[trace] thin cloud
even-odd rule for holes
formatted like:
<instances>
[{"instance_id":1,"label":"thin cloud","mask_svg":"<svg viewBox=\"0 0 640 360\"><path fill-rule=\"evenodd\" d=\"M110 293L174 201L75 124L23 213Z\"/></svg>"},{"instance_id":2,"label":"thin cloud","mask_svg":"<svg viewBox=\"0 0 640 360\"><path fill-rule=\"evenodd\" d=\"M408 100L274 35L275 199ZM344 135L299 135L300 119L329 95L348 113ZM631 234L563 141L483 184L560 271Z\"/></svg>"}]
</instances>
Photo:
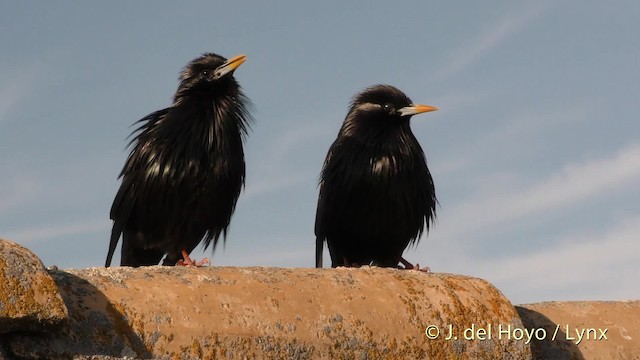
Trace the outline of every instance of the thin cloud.
<instances>
[{"instance_id":1,"label":"thin cloud","mask_svg":"<svg viewBox=\"0 0 640 360\"><path fill-rule=\"evenodd\" d=\"M537 112L522 112L509 117L509 121L493 130L481 134L471 142L459 144L454 150L458 150L458 155L452 154L438 171L440 175L445 174L449 175L457 172L466 171L469 163L485 160L492 157L489 152L502 152L507 148L510 155L515 157L520 152L530 153L532 149L521 145L527 143L535 136L541 136L559 126L587 121L590 117L591 106L582 102L576 102L575 104L552 110ZM475 149L484 149L480 153Z\"/></svg>"},{"instance_id":2,"label":"thin cloud","mask_svg":"<svg viewBox=\"0 0 640 360\"><path fill-rule=\"evenodd\" d=\"M33 69L25 71L18 71L13 69L9 72L17 72L21 75L6 82L6 85L0 89L0 125L6 121L11 110L31 93L36 77L36 73Z\"/></svg>"},{"instance_id":3,"label":"thin cloud","mask_svg":"<svg viewBox=\"0 0 640 360\"><path fill-rule=\"evenodd\" d=\"M17 175L1 181L0 192L0 215L7 213L17 207L29 204L37 200L38 196L42 193L45 186L41 180L29 175Z\"/></svg>"},{"instance_id":4,"label":"thin cloud","mask_svg":"<svg viewBox=\"0 0 640 360\"><path fill-rule=\"evenodd\" d=\"M468 113L470 109L473 109L479 106L479 104L486 103L499 97L499 93L494 90L485 88L480 91L461 91L457 88L455 93L451 93L440 95L429 101L431 101L439 107L439 112L446 112L449 114L456 112Z\"/></svg>"},{"instance_id":5,"label":"thin cloud","mask_svg":"<svg viewBox=\"0 0 640 360\"><path fill-rule=\"evenodd\" d=\"M478 275L516 294L520 300L532 301L557 299L565 296L573 300L578 296L588 299L603 299L614 295L616 300L627 299L636 299L640 296L635 277L627 274L637 274L638 263L640 263L640 243L637 238L640 233L640 216L622 219L604 232L587 234L577 233L560 238L553 242L558 245L535 252L495 259L480 264L474 259L474 267ZM551 293L544 296L544 292Z\"/></svg>"},{"instance_id":6,"label":"thin cloud","mask_svg":"<svg viewBox=\"0 0 640 360\"><path fill-rule=\"evenodd\" d=\"M530 22L541 15L548 7L549 2L532 2L520 13L508 15L485 32L473 40L470 45L458 49L449 59L444 67L437 73L440 78L449 77L461 72L476 62L488 52L519 32Z\"/></svg>"},{"instance_id":7,"label":"thin cloud","mask_svg":"<svg viewBox=\"0 0 640 360\"><path fill-rule=\"evenodd\" d=\"M255 174L261 174L260 178L255 180L249 179L245 190L239 201L245 201L270 192L275 191L298 184L304 181L316 181L322 163L321 162L316 165L315 171L312 175L308 169L301 170L297 169L292 169L290 160L293 154L296 154L311 141L317 138L330 138L328 126L315 125L313 126L304 126L287 130L275 140L269 150L263 157L269 160L256 164Z\"/></svg>"},{"instance_id":8,"label":"thin cloud","mask_svg":"<svg viewBox=\"0 0 640 360\"><path fill-rule=\"evenodd\" d=\"M277 139L275 141L273 153L276 162L280 162L297 148L305 145L310 141L317 138L322 138L329 137L331 133L329 126L326 122L311 126L307 126L303 125L299 127L290 129L285 132ZM337 129L334 130L337 134Z\"/></svg>"},{"instance_id":9,"label":"thin cloud","mask_svg":"<svg viewBox=\"0 0 640 360\"><path fill-rule=\"evenodd\" d=\"M572 164L568 165L558 173L538 183L523 189L515 189L509 192L488 194L473 201L459 205L444 216L438 226L439 230L434 236L446 238L451 238L483 228L518 219L541 212L570 205L578 201L598 195L604 192L626 184L635 179L640 179L640 144L634 144L621 150L616 154L608 158L593 160L580 164Z\"/></svg>"},{"instance_id":10,"label":"thin cloud","mask_svg":"<svg viewBox=\"0 0 640 360\"><path fill-rule=\"evenodd\" d=\"M264 194L274 191L280 190L297 184L309 178L308 174L300 173L283 172L278 176L272 176L249 183L243 193L239 198L239 202L243 202Z\"/></svg>"},{"instance_id":11,"label":"thin cloud","mask_svg":"<svg viewBox=\"0 0 640 360\"><path fill-rule=\"evenodd\" d=\"M495 128L479 132L472 139L463 141L454 139L458 143L453 143L446 153L446 158L439 159L435 158L429 159L434 166L432 170L439 179L451 176L458 176L467 171L472 164L484 163L496 156L504 156L507 150L510 157L515 158L521 154L530 154L532 150L531 146L544 146L542 142L531 140L537 137L543 137L550 132L557 132L558 127L578 126L593 119L593 104L584 100L576 100L569 104L564 104L560 107L550 108L520 108L513 112L506 114L500 119L491 119L490 123L500 122ZM451 95L446 95L441 99L436 99L435 104L442 107L442 111L469 113L473 113L476 108L485 108L488 101L503 96L500 92L484 90L480 95L474 98L471 94ZM426 122L416 122L412 125L418 133L421 126L426 126ZM473 126L478 124L468 124Z\"/></svg>"},{"instance_id":12,"label":"thin cloud","mask_svg":"<svg viewBox=\"0 0 640 360\"><path fill-rule=\"evenodd\" d=\"M15 241L16 241L22 244L27 244L55 238L61 238L76 235L102 231L110 228L111 224L110 220L100 219L93 219L95 220L82 221L64 224L49 225L26 229L20 229L3 234L1 237Z\"/></svg>"},{"instance_id":13,"label":"thin cloud","mask_svg":"<svg viewBox=\"0 0 640 360\"><path fill-rule=\"evenodd\" d=\"M552 131L560 125L577 124L589 120L593 108L590 104L578 101L573 104L557 109L545 109L533 111L524 111L520 108L518 113L508 117L509 120L502 126L481 136L477 143L473 144L473 148L484 148L488 145L500 143L502 147L516 149L521 142L537 134L547 131Z\"/></svg>"}]
</instances>

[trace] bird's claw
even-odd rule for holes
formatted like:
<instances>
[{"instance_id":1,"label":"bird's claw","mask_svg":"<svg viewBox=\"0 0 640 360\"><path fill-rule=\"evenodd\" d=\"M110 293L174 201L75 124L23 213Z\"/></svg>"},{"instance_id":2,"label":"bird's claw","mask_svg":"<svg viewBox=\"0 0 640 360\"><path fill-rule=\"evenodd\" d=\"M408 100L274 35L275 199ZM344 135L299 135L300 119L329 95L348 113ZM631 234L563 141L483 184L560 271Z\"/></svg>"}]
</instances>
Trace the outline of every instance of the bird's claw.
<instances>
[{"instance_id":1,"label":"bird's claw","mask_svg":"<svg viewBox=\"0 0 640 360\"><path fill-rule=\"evenodd\" d=\"M414 270L423 272L427 273L431 272L430 268L428 267L421 268L419 264L417 262L414 266L410 268L406 268L404 269L410 270Z\"/></svg>"},{"instance_id":2,"label":"bird's claw","mask_svg":"<svg viewBox=\"0 0 640 360\"><path fill-rule=\"evenodd\" d=\"M421 268L419 264L417 263L414 265L409 262L402 257L401 256L400 261L404 267L399 267L399 269L406 270L415 270L427 273L431 271L429 267L427 267Z\"/></svg>"},{"instance_id":3,"label":"bird's claw","mask_svg":"<svg viewBox=\"0 0 640 360\"><path fill-rule=\"evenodd\" d=\"M184 266L201 267L208 266L210 265L210 261L207 257L199 261L190 260L179 260L176 265L179 266Z\"/></svg>"},{"instance_id":4,"label":"bird's claw","mask_svg":"<svg viewBox=\"0 0 640 360\"><path fill-rule=\"evenodd\" d=\"M184 250L182 250L183 259L179 260L176 264L176 266L184 266L201 267L210 265L211 261L207 258L201 259L203 260L198 261L191 259L188 253Z\"/></svg>"}]
</instances>

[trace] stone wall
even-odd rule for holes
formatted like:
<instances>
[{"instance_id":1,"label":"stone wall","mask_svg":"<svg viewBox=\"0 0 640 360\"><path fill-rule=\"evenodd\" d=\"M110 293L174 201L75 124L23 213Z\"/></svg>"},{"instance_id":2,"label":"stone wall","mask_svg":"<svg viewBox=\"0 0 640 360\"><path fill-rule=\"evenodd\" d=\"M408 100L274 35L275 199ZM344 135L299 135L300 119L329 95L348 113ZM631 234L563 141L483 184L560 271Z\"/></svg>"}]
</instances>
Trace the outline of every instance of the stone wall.
<instances>
[{"instance_id":1,"label":"stone wall","mask_svg":"<svg viewBox=\"0 0 640 360\"><path fill-rule=\"evenodd\" d=\"M576 345L574 341L526 341L515 334L498 334L499 328L511 330L552 326L576 313L558 311L553 306L536 304L515 307L495 287L483 280L464 276L365 267L358 269L311 269L208 267L204 268L161 267L131 268L95 268L76 270L46 270L38 258L15 243L0 240L0 358L40 359L96 358L228 359L524 359L551 354L580 359L588 352L598 350L597 354L637 354L640 304L632 301L616 309L620 326L627 321L624 335L611 340L617 342L593 341ZM600 307L602 319L613 318ZM625 303L606 303L602 306L619 306ZM636 315L633 325L627 313Z\"/></svg>"}]
</instances>

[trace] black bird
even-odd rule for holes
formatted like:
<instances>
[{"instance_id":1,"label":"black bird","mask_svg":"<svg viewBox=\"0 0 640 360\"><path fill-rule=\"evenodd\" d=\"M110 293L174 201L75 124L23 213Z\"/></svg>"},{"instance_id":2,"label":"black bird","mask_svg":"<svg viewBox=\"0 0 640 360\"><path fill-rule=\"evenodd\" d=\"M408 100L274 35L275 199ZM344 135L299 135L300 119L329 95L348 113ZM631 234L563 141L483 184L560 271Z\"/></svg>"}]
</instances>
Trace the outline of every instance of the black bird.
<instances>
[{"instance_id":1,"label":"black bird","mask_svg":"<svg viewBox=\"0 0 640 360\"><path fill-rule=\"evenodd\" d=\"M157 265L166 254L162 265L193 264L188 255L202 240L206 249L213 240L214 250L221 233L225 236L245 178L243 142L252 118L248 111L249 102L233 75L235 69L245 62L247 56L239 55L228 60L214 53L205 53L185 66L179 77L180 82L170 107L151 113L137 122L141 124L132 134L133 138L129 144L132 149L120 175L122 182L111 208L110 217L114 222L105 266L109 266L121 233L123 238L121 266Z\"/></svg>"},{"instance_id":2,"label":"black bird","mask_svg":"<svg viewBox=\"0 0 640 360\"><path fill-rule=\"evenodd\" d=\"M335 142L330 146L320 177L320 188L315 227L316 243L316 267L322 267L323 243L327 242L332 261L332 267L343 266L373 265L384 267L397 267L400 261L408 268L414 267L402 258L402 253L408 245L417 243L426 225L427 231L435 216L436 198L433 180L426 163L425 155L410 127L410 118L416 114L438 110L432 106L414 104L403 92L390 85L377 85L366 89L355 96Z\"/></svg>"}]
</instances>

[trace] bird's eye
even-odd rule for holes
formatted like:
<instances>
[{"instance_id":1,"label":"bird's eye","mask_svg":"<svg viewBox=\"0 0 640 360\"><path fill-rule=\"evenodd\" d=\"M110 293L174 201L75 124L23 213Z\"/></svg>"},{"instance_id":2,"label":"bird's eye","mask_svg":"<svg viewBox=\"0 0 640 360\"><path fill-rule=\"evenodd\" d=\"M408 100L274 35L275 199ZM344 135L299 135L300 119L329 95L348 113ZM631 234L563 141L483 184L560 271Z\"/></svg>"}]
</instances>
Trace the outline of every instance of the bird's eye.
<instances>
[{"instance_id":1,"label":"bird's eye","mask_svg":"<svg viewBox=\"0 0 640 360\"><path fill-rule=\"evenodd\" d=\"M208 77L210 73L210 71L208 70L203 70L202 72L202 76L204 77Z\"/></svg>"},{"instance_id":2,"label":"bird's eye","mask_svg":"<svg viewBox=\"0 0 640 360\"><path fill-rule=\"evenodd\" d=\"M384 105L382 106L385 111L391 111L393 108L392 104L388 103L384 103L386 104L382 104Z\"/></svg>"}]
</instances>

